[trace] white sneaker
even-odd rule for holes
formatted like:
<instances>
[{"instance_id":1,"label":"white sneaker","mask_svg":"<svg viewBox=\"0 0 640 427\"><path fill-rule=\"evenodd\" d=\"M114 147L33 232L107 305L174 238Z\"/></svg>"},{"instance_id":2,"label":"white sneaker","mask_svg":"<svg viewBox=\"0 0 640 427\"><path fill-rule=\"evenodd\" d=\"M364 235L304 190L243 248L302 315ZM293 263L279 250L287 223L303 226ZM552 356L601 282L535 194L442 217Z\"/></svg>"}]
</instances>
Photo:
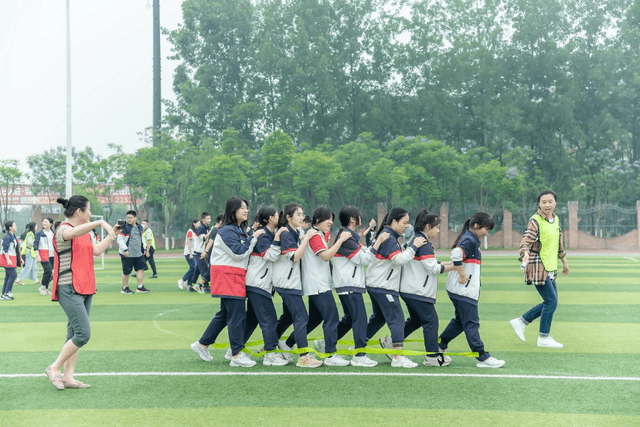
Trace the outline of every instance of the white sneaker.
<instances>
[{"instance_id":1,"label":"white sneaker","mask_svg":"<svg viewBox=\"0 0 640 427\"><path fill-rule=\"evenodd\" d=\"M312 353L308 353L307 355L303 356L299 356L296 366L306 368L315 368L319 367L323 365L323 361L319 360L316 359L314 354Z\"/></svg>"},{"instance_id":2,"label":"white sneaker","mask_svg":"<svg viewBox=\"0 0 640 427\"><path fill-rule=\"evenodd\" d=\"M205 293L204 288L202 285L198 284L194 284L193 287L198 293L203 294Z\"/></svg>"},{"instance_id":3,"label":"white sneaker","mask_svg":"<svg viewBox=\"0 0 640 427\"><path fill-rule=\"evenodd\" d=\"M197 341L192 344L191 345L191 349L199 355L202 360L207 361L212 361L213 359L209 352L208 347L204 347L200 345L199 341Z\"/></svg>"},{"instance_id":4,"label":"white sneaker","mask_svg":"<svg viewBox=\"0 0 640 427\"><path fill-rule=\"evenodd\" d=\"M393 350L394 348L391 338L388 335L387 337L383 337L379 339L380 346L384 349L389 349ZM391 360L395 359L394 358L394 355L388 354L385 355Z\"/></svg>"},{"instance_id":5,"label":"white sneaker","mask_svg":"<svg viewBox=\"0 0 640 427\"><path fill-rule=\"evenodd\" d=\"M351 365L357 367L373 367L377 366L378 362L371 359L366 355L362 355L364 356L353 356L352 360L351 361Z\"/></svg>"},{"instance_id":6,"label":"white sneaker","mask_svg":"<svg viewBox=\"0 0 640 427\"><path fill-rule=\"evenodd\" d=\"M272 352L268 352L270 353L265 354L263 360L263 365L268 366L284 366L290 363L281 353Z\"/></svg>"},{"instance_id":7,"label":"white sneaker","mask_svg":"<svg viewBox=\"0 0 640 427\"><path fill-rule=\"evenodd\" d=\"M412 361L412 360L405 356L401 356L396 358L396 357L393 358L391 364L392 367L413 368L418 366L418 364Z\"/></svg>"},{"instance_id":8,"label":"white sneaker","mask_svg":"<svg viewBox=\"0 0 640 427\"><path fill-rule=\"evenodd\" d=\"M506 362L503 360L496 359L496 358L491 356L485 360L480 362L478 362L476 366L480 368L499 368L503 366Z\"/></svg>"},{"instance_id":9,"label":"white sneaker","mask_svg":"<svg viewBox=\"0 0 640 427\"><path fill-rule=\"evenodd\" d=\"M342 355L337 354L333 354L333 355L329 357L324 359L324 364L328 366L342 367L351 365L350 364L350 362L344 359Z\"/></svg>"},{"instance_id":10,"label":"white sneaker","mask_svg":"<svg viewBox=\"0 0 640 427\"><path fill-rule=\"evenodd\" d=\"M521 318L515 318L510 321L510 323L519 339L523 342L525 342L524 330L525 330L526 325L522 320Z\"/></svg>"},{"instance_id":11,"label":"white sneaker","mask_svg":"<svg viewBox=\"0 0 640 427\"><path fill-rule=\"evenodd\" d=\"M41 285L38 290L39 290L41 296L46 296L47 294L47 289L42 285Z\"/></svg>"},{"instance_id":12,"label":"white sneaker","mask_svg":"<svg viewBox=\"0 0 640 427\"><path fill-rule=\"evenodd\" d=\"M241 352L231 358L230 365L230 366L235 367L252 367L256 365L256 361L253 360L248 357L245 353L241 351Z\"/></svg>"},{"instance_id":13,"label":"white sneaker","mask_svg":"<svg viewBox=\"0 0 640 427\"><path fill-rule=\"evenodd\" d=\"M314 340L313 344L315 349L320 353L325 353L325 340L323 339L317 339L319 340Z\"/></svg>"},{"instance_id":14,"label":"white sneaker","mask_svg":"<svg viewBox=\"0 0 640 427\"><path fill-rule=\"evenodd\" d=\"M278 346L280 350L288 351L292 350L292 348L288 346L284 340L281 340L278 342ZM291 353L281 353L284 358L290 362L293 362L293 357Z\"/></svg>"},{"instance_id":15,"label":"white sneaker","mask_svg":"<svg viewBox=\"0 0 640 427\"><path fill-rule=\"evenodd\" d=\"M225 353L224 357L227 361L231 361L232 357L232 351L230 347L229 347Z\"/></svg>"},{"instance_id":16,"label":"white sneaker","mask_svg":"<svg viewBox=\"0 0 640 427\"><path fill-rule=\"evenodd\" d=\"M551 336L547 336L545 337L538 337L537 343L537 347L556 348L563 348L563 344L559 343Z\"/></svg>"},{"instance_id":17,"label":"white sneaker","mask_svg":"<svg viewBox=\"0 0 640 427\"><path fill-rule=\"evenodd\" d=\"M177 282L179 289L183 290L185 288L184 281L181 279L180 278Z\"/></svg>"},{"instance_id":18,"label":"white sneaker","mask_svg":"<svg viewBox=\"0 0 640 427\"><path fill-rule=\"evenodd\" d=\"M423 363L424 366L430 366L441 367L448 366L451 362L451 357L449 356L444 355L432 356L425 355L425 357Z\"/></svg>"}]
</instances>

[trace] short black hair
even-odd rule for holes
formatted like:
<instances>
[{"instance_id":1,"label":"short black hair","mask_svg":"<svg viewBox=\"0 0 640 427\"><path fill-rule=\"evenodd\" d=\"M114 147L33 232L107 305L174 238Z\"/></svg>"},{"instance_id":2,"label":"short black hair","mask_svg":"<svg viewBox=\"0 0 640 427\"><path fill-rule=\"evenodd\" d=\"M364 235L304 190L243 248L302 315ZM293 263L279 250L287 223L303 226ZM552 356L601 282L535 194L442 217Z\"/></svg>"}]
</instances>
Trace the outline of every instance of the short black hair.
<instances>
[{"instance_id":1,"label":"short black hair","mask_svg":"<svg viewBox=\"0 0 640 427\"><path fill-rule=\"evenodd\" d=\"M545 195L549 195L549 194L553 195L555 201L557 202L557 194L553 191L549 189L548 189L540 192L537 198L537 202L539 205L540 201L541 197L542 197Z\"/></svg>"},{"instance_id":2,"label":"short black hair","mask_svg":"<svg viewBox=\"0 0 640 427\"><path fill-rule=\"evenodd\" d=\"M132 210L130 210L126 212L126 215L131 215L135 217L137 217L137 215L136 211Z\"/></svg>"},{"instance_id":3,"label":"short black hair","mask_svg":"<svg viewBox=\"0 0 640 427\"><path fill-rule=\"evenodd\" d=\"M216 223L218 223L222 221L224 217L224 215L223 214L219 214L216 218Z\"/></svg>"},{"instance_id":4,"label":"short black hair","mask_svg":"<svg viewBox=\"0 0 640 427\"><path fill-rule=\"evenodd\" d=\"M304 218L304 223L308 223L310 224L312 223L312 219L307 214Z\"/></svg>"}]
</instances>

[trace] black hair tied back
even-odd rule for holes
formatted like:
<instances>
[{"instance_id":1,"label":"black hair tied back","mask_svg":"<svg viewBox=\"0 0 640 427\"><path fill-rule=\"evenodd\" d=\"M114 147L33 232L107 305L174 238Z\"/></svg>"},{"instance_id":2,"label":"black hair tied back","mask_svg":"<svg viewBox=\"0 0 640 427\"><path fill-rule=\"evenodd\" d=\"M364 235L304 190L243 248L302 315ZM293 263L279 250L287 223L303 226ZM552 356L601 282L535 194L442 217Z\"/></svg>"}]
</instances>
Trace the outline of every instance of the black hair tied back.
<instances>
[{"instance_id":1,"label":"black hair tied back","mask_svg":"<svg viewBox=\"0 0 640 427\"><path fill-rule=\"evenodd\" d=\"M61 204L65 209L69 207L69 200L62 198L57 198L57 203Z\"/></svg>"}]
</instances>

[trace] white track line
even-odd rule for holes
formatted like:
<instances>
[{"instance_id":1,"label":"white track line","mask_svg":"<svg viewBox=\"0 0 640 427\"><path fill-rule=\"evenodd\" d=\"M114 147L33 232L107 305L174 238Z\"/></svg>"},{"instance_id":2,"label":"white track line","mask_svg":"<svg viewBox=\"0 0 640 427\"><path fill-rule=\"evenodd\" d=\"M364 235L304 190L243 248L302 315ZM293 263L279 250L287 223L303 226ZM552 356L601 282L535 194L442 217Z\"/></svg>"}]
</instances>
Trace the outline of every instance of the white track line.
<instances>
[{"instance_id":1,"label":"white track line","mask_svg":"<svg viewBox=\"0 0 640 427\"><path fill-rule=\"evenodd\" d=\"M527 375L505 374L459 374L437 373L404 373L400 372L396 373L384 372L378 373L370 372L261 372L99 372L95 373L76 373L75 376L91 376L95 377L104 376L112 377L139 376L164 376L168 377L177 376L290 376L339 376L378 377L382 376L391 377L440 377L473 378L527 379L599 381L625 381L640 382L640 377L579 376L559 375ZM46 374L0 374L0 379L5 378L23 378L44 377Z\"/></svg>"}]
</instances>

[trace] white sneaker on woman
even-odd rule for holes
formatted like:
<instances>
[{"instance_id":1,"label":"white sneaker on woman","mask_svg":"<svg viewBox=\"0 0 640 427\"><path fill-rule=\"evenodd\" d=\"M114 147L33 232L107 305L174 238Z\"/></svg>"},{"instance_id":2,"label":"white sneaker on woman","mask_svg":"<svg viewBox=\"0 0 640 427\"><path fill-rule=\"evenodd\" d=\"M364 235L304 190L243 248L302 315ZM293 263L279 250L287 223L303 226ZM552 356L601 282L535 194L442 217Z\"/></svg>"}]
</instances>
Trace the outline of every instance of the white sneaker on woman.
<instances>
[{"instance_id":1,"label":"white sneaker on woman","mask_svg":"<svg viewBox=\"0 0 640 427\"><path fill-rule=\"evenodd\" d=\"M342 355L337 354L333 354L333 355L329 357L324 359L324 364L327 366L335 366L340 367L349 366L350 362L344 359Z\"/></svg>"},{"instance_id":2,"label":"white sneaker on woman","mask_svg":"<svg viewBox=\"0 0 640 427\"><path fill-rule=\"evenodd\" d=\"M499 368L503 366L506 362L503 360L496 359L496 358L491 356L483 361L479 361L476 366L482 368Z\"/></svg>"},{"instance_id":3,"label":"white sneaker on woman","mask_svg":"<svg viewBox=\"0 0 640 427\"><path fill-rule=\"evenodd\" d=\"M263 360L263 365L268 366L284 366L290 363L281 353L272 352L268 352L270 353L265 354Z\"/></svg>"},{"instance_id":4,"label":"white sneaker on woman","mask_svg":"<svg viewBox=\"0 0 640 427\"><path fill-rule=\"evenodd\" d=\"M526 325L522 320L521 318L515 318L510 321L510 323L519 339L523 342L525 342L525 338L524 333Z\"/></svg>"},{"instance_id":5,"label":"white sneaker on woman","mask_svg":"<svg viewBox=\"0 0 640 427\"><path fill-rule=\"evenodd\" d=\"M351 365L357 367L373 367L377 366L378 362L371 359L365 354L366 355L360 356L353 356L353 357L351 361Z\"/></svg>"},{"instance_id":6,"label":"white sneaker on woman","mask_svg":"<svg viewBox=\"0 0 640 427\"><path fill-rule=\"evenodd\" d=\"M234 356L233 356L230 362L230 366L235 367L252 367L256 365L256 362L248 357L245 352L241 352Z\"/></svg>"},{"instance_id":7,"label":"white sneaker on woman","mask_svg":"<svg viewBox=\"0 0 640 427\"><path fill-rule=\"evenodd\" d=\"M563 348L563 344L559 343L551 336L547 336L545 337L538 337L537 343L537 347L556 348Z\"/></svg>"},{"instance_id":8,"label":"white sneaker on woman","mask_svg":"<svg viewBox=\"0 0 640 427\"><path fill-rule=\"evenodd\" d=\"M412 361L412 360L405 356L401 356L397 358L395 357L393 358L391 364L392 367L413 368L418 366L418 364Z\"/></svg>"}]
</instances>

